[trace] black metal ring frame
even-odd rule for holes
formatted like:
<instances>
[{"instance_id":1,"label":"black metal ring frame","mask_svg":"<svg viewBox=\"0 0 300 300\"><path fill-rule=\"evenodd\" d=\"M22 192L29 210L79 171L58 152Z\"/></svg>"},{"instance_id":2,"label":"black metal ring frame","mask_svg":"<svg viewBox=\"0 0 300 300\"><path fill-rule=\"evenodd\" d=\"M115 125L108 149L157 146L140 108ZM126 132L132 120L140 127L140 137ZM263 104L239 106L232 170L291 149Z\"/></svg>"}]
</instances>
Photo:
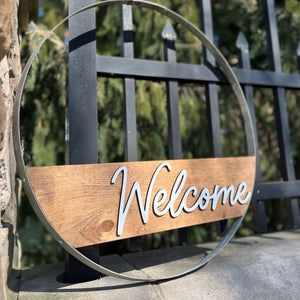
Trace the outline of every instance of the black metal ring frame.
<instances>
[{"instance_id":1,"label":"black metal ring frame","mask_svg":"<svg viewBox=\"0 0 300 300\"><path fill-rule=\"evenodd\" d=\"M102 7L114 4L127 4L134 5L150 9L170 18L174 21L180 24L198 38L207 49L212 53L232 88L238 100L245 123L245 127L248 150L248 154L256 157L256 147L253 128L247 103L240 85L231 68L221 53L206 36L205 34L188 21L176 13L158 4L142 0L107 0L89 5L71 14L60 22L50 31L45 35L34 50L25 66L18 86L14 108L13 124L14 146L17 163L18 174L22 180L26 194L35 212L42 223L50 233L67 252L89 267L101 273L123 279L142 282L154 282L172 279L185 275L194 271L203 266L217 255L226 245L232 238L238 229L244 217L244 216L237 218L221 242L210 252L205 256L194 266L188 269L170 276L153 278L147 278L128 276L111 270L94 262L82 254L64 239L55 229L51 223L44 214L36 199L29 180L27 174L22 151L20 133L20 108L23 91L28 74L32 64L40 49L53 32L66 21L72 17L86 10L98 7Z\"/></svg>"}]
</instances>

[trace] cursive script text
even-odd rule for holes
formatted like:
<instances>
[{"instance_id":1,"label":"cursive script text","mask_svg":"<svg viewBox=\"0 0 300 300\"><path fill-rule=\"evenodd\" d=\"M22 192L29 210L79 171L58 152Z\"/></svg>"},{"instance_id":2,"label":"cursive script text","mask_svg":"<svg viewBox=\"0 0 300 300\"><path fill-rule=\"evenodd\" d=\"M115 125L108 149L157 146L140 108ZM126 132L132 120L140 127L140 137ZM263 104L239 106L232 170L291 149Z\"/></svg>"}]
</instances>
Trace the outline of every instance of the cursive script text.
<instances>
[{"instance_id":1,"label":"cursive script text","mask_svg":"<svg viewBox=\"0 0 300 300\"><path fill-rule=\"evenodd\" d=\"M214 212L217 208L218 203L225 205L228 201L231 206L238 204L244 205L251 199L251 192L247 192L247 185L245 181L240 182L236 188L232 185L224 186L215 185L211 193L207 187L200 189L193 185L184 189L188 174L186 170L181 170L175 180L169 197L165 189L159 189L154 196L152 206L154 214L159 217L163 216L168 213L174 218L178 217L183 212L190 213L198 209L202 211L209 208ZM119 176L122 176L122 181L119 206L117 232L118 237L122 235L126 219L133 200L136 197L142 221L146 225L148 221L149 211L154 186L157 178L162 171L171 172L172 168L168 162L163 162L155 170L149 183L145 201L142 198L141 189L138 181L134 182L129 193L127 200L125 199L127 187L128 169L123 165L115 171L111 180L111 184L115 184ZM188 206L188 200L191 196L195 200L192 206ZM175 208L175 203L179 198L180 204ZM181 200L180 199L180 194L183 194Z\"/></svg>"}]
</instances>

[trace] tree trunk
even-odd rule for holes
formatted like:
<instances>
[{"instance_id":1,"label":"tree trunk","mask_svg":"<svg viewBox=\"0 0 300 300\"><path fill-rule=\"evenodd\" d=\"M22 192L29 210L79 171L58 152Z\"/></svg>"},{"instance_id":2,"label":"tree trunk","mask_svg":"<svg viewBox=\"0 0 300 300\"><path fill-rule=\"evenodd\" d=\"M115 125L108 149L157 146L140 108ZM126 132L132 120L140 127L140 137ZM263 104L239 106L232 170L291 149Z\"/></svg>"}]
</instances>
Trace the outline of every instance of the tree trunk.
<instances>
[{"instance_id":1,"label":"tree trunk","mask_svg":"<svg viewBox=\"0 0 300 300\"><path fill-rule=\"evenodd\" d=\"M17 209L16 182L16 171L12 137L12 122L13 102L21 71L20 53L18 27L18 0L0 0L0 95L0 209L1 213L0 218L0 299L5 299L9 296L8 281L15 275L12 270L18 268L17 242L16 233Z\"/></svg>"}]
</instances>

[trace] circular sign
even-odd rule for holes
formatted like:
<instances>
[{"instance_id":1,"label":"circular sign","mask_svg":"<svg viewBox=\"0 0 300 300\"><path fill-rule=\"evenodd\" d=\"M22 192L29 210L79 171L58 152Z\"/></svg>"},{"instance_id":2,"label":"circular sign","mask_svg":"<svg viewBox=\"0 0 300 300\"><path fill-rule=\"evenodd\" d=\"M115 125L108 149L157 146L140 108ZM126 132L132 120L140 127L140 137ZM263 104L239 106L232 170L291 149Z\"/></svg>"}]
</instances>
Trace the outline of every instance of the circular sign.
<instances>
[{"instance_id":1,"label":"circular sign","mask_svg":"<svg viewBox=\"0 0 300 300\"><path fill-rule=\"evenodd\" d=\"M253 128L246 100L235 74L223 56L206 35L181 16L161 5L141 0L106 0L87 6L69 15L45 35L33 52L25 66L17 91L14 109L14 119L13 123L14 143L18 172L23 182L25 191L34 210L41 221L51 234L67 252L86 265L99 272L108 275L129 280L151 282L172 279L189 273L200 268L217 255L231 239L239 227L249 206L254 184L256 160L256 148ZM91 227L95 223L97 227L96 236L93 237L83 234L84 238L94 239L94 244L150 233L203 223L196 213L204 213L206 222L232 218L237 218L221 242L195 265L184 271L165 277L147 278L128 276L111 270L90 260L74 247L85 246L85 239L80 243L76 244L77 237L68 234L56 221L52 214L53 207L47 207L41 199L44 195L40 186L55 184L59 185L65 176L73 172L75 166L55 167L51 169L33 168L26 168L24 161L21 147L20 128L20 107L23 90L29 70L40 49L53 32L66 21L84 11L97 7L103 7L114 4L130 4L150 9L170 18L197 37L211 53L230 84L239 103L245 124L248 153L248 157L190 160L181 160L154 162L140 162L116 164L84 165L79 167L87 168L93 177L95 172L108 174L103 180L108 180L109 188L96 196L100 198L105 194L118 194L115 220L107 213L104 217L96 215L84 228L87 232L96 231ZM135 223L136 231L128 230L127 221L132 225L136 217L130 215L132 201L135 196L138 204L135 208L135 214L139 214L139 223ZM134 174L142 169L147 183L139 183L141 175L131 180L132 187L127 188L130 174ZM165 186L154 192L153 187L157 176L162 176L161 182L165 182ZM55 176L51 172L59 167L60 172L56 182L48 181ZM207 168L211 168L215 177L210 176L210 182L207 178ZM235 164L239 174L229 174L232 170L232 164ZM141 195L141 188L148 190L144 200ZM64 202L66 195L54 196ZM196 185L200 182L205 183L201 188ZM179 200L179 205L175 208L174 203ZM202 167L206 173L198 172ZM159 222L155 222L155 218L161 218ZM230 177L233 183L226 181ZM193 173L193 167L198 171ZM213 187L208 187L213 181ZM85 193L94 193L86 190ZM172 179L167 178L172 175Z\"/></svg>"}]
</instances>

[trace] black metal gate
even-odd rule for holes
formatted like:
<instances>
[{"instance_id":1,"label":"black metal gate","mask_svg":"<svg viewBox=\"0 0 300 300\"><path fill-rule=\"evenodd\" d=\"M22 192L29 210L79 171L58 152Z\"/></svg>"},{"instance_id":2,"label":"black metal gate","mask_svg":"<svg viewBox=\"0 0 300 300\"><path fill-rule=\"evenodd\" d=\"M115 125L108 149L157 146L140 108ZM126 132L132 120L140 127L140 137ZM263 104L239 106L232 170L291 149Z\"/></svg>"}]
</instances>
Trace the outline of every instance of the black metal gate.
<instances>
[{"instance_id":1,"label":"black metal gate","mask_svg":"<svg viewBox=\"0 0 300 300\"><path fill-rule=\"evenodd\" d=\"M176 63L176 52L175 45L176 35L170 23L167 24L162 34L165 47L165 61L152 61L140 59L134 59L134 51L132 9L130 5L122 5L122 43L123 57L116 57L100 56L96 54L96 43L95 39L96 23L95 9L92 9L72 18L69 23L70 42L69 47L69 104L68 108L69 120L69 160L70 164L93 163L98 163L98 149L97 145L98 127L96 88L96 77L118 77L123 79L124 83L125 161L137 161L137 139L135 93L135 79L152 80L159 80L166 83L167 93L169 159L182 159L182 150L179 126L178 97L178 82L205 83L211 153L212 157L222 157L220 120L217 85L226 83L225 78L216 66L213 58L208 52L204 51L204 65L197 65ZM236 44L240 58L240 68L234 69L236 76L243 87L247 99L255 130L255 113L253 97L253 86L268 87L273 89L277 129L281 162L281 170L283 181L269 182L261 182L261 171L259 159L257 161L257 180L253 200L255 211L255 224L256 232L267 232L265 201L269 199L280 198L286 198L289 203L292 222L294 227L300 227L299 203L297 198L300 194L300 181L296 180L292 155L285 93L285 89L300 89L299 75L287 74L282 72L278 34L274 0L262 0L268 40L268 55L270 70L266 71L251 69L248 43L243 33L239 34ZM70 256L67 260L67 280L72 281L88 280L98 276ZM213 24L210 0L197 0L201 15L201 30L213 41ZM94 0L69 0L69 13L94 2ZM80 250L97 262L99 257L99 246L92 246ZM179 233L179 243L184 243L186 239L186 229L181 229Z\"/></svg>"}]
</instances>

